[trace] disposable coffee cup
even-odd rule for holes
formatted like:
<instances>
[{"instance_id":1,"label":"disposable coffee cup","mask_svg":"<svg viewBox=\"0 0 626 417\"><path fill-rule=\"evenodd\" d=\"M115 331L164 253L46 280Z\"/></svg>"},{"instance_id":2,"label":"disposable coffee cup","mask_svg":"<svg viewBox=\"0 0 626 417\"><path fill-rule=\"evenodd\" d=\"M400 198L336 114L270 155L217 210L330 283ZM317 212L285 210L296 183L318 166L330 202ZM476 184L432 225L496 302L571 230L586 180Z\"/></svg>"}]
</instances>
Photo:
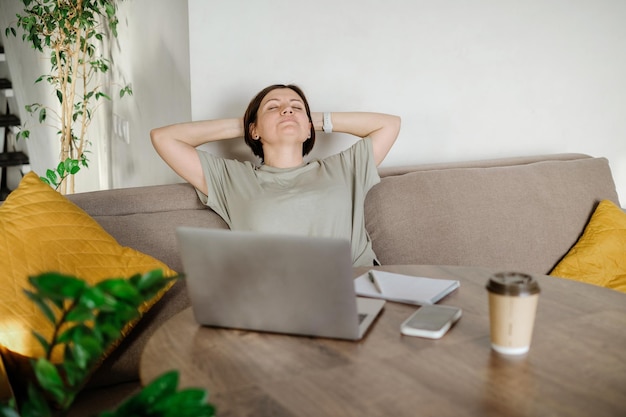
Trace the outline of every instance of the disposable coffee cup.
<instances>
[{"instance_id":1,"label":"disposable coffee cup","mask_svg":"<svg viewBox=\"0 0 626 417\"><path fill-rule=\"evenodd\" d=\"M515 272L503 272L492 275L486 286L488 291L489 305L491 346L496 352L507 355L520 355L528 352L531 344L533 329L540 290L537 282L531 275Z\"/></svg>"}]
</instances>

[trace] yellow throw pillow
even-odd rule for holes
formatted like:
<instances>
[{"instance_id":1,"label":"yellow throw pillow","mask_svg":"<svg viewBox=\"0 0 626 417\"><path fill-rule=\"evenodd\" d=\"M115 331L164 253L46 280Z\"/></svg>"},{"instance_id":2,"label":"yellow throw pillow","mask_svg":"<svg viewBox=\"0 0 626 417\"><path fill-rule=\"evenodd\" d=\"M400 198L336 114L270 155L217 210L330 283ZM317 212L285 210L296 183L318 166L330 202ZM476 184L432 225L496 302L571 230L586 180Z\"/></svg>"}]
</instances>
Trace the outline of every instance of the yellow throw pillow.
<instances>
[{"instance_id":1,"label":"yellow throw pillow","mask_svg":"<svg viewBox=\"0 0 626 417\"><path fill-rule=\"evenodd\" d=\"M552 271L549 275L577 280L626 292L626 213L619 207L609 200L603 200L597 207L579 240Z\"/></svg>"},{"instance_id":2,"label":"yellow throw pillow","mask_svg":"<svg viewBox=\"0 0 626 417\"><path fill-rule=\"evenodd\" d=\"M30 287L27 277L45 272L57 272L73 275L93 284L107 278L127 277L161 268L167 276L177 275L163 263L134 249L123 247L83 210L41 181L37 175L31 172L24 176L19 185L0 207L0 290L0 340L1 350L19 362L24 357L42 357L43 351L30 331L36 330L46 337L52 334L52 326L23 292L23 288ZM142 313L146 311L164 294L166 289L142 307ZM51 359L58 364L62 359L60 351ZM135 323L129 323L127 333Z\"/></svg>"}]
</instances>

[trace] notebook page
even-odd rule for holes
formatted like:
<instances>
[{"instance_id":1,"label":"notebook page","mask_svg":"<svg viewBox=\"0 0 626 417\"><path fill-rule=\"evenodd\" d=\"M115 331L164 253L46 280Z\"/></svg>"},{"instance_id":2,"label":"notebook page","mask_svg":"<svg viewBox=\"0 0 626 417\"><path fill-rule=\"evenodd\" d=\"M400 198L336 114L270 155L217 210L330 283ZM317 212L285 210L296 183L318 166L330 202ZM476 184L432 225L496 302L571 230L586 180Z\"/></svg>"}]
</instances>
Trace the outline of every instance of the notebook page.
<instances>
[{"instance_id":1,"label":"notebook page","mask_svg":"<svg viewBox=\"0 0 626 417\"><path fill-rule=\"evenodd\" d=\"M355 280L355 288L357 295L383 299L391 301L420 305L425 304L433 304L437 302L460 286L460 282L455 280L431 278L392 273L384 271L371 270L367 273L360 276ZM370 273L374 275L377 283L382 292L379 292L369 277Z\"/></svg>"}]
</instances>

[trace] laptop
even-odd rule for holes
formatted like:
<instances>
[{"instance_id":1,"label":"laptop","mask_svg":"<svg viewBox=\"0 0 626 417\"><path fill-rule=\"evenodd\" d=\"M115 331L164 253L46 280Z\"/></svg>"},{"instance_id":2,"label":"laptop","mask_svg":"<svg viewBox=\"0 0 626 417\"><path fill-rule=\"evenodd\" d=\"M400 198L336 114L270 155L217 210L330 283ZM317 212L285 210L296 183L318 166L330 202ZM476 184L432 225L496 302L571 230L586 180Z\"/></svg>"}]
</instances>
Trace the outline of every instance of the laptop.
<instances>
[{"instance_id":1,"label":"laptop","mask_svg":"<svg viewBox=\"0 0 626 417\"><path fill-rule=\"evenodd\" d=\"M207 228L179 227L176 231L189 295L195 320L201 325L296 335L355 340L361 339L384 306L384 300L356 296L354 284L349 241L329 238L260 233Z\"/></svg>"}]
</instances>

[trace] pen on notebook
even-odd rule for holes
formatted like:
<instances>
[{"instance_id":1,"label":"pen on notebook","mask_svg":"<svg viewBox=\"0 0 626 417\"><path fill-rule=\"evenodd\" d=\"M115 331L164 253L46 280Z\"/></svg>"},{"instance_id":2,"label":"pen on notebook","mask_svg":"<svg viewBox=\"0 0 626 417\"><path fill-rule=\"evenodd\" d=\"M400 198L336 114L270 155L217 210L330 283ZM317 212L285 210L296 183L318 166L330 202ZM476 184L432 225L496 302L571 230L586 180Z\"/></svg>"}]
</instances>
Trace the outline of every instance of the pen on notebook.
<instances>
[{"instance_id":1,"label":"pen on notebook","mask_svg":"<svg viewBox=\"0 0 626 417\"><path fill-rule=\"evenodd\" d=\"M374 286L378 293L382 294L383 292L373 272L374 271L368 271L368 275L369 279Z\"/></svg>"}]
</instances>

